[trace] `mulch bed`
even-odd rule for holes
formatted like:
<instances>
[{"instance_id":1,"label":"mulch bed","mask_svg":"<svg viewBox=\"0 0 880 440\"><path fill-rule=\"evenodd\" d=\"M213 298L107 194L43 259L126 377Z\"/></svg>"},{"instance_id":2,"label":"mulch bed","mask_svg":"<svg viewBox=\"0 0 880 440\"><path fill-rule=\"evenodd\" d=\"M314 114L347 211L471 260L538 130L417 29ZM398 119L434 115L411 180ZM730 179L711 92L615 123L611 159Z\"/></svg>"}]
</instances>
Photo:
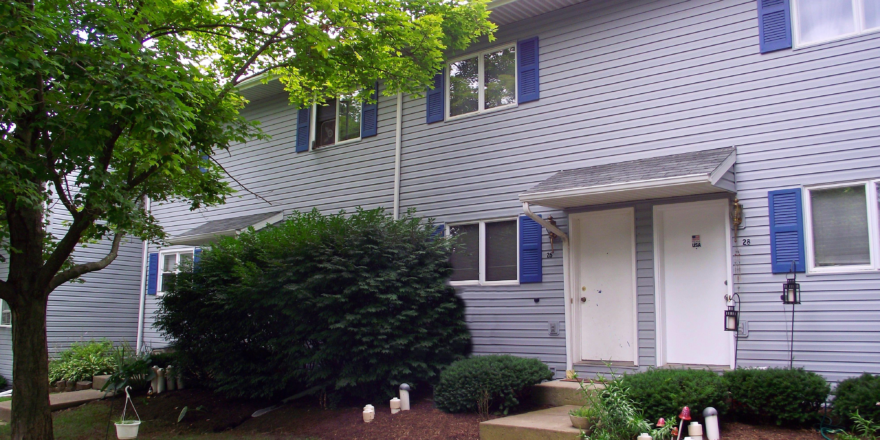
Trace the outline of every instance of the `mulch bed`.
<instances>
[{"instance_id":1,"label":"mulch bed","mask_svg":"<svg viewBox=\"0 0 880 440\"><path fill-rule=\"evenodd\" d=\"M374 422L367 424L362 421L362 408L348 407L331 410L318 410L313 398L289 404L258 418L250 418L253 412L271 405L270 403L242 400L226 400L206 390L186 389L149 397L140 394L133 399L142 420L141 433L148 438L162 438L183 434L226 432L238 435L265 434L279 438L308 438L360 440L434 439L467 440L478 440L480 416L475 414L447 414L435 408L432 401L426 396L414 400L411 411L402 412L392 416L386 405L377 405ZM817 432L807 429L794 429L772 426L759 426L730 422L721 424L722 436L726 440L823 440ZM121 411L122 399L118 398L93 403L106 406L113 405L114 417ZM183 406L188 407L188 412L181 423L176 422Z\"/></svg>"}]
</instances>

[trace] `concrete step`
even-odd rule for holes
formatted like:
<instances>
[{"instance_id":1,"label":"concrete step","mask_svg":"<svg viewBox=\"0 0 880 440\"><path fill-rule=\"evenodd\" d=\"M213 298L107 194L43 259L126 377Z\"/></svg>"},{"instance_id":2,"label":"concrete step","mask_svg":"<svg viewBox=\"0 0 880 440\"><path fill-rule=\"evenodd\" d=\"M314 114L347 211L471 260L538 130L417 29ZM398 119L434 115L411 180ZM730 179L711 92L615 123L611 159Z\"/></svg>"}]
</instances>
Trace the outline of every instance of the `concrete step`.
<instances>
[{"instance_id":1,"label":"concrete step","mask_svg":"<svg viewBox=\"0 0 880 440\"><path fill-rule=\"evenodd\" d=\"M540 383L532 387L530 398L531 402L536 405L558 406L569 405L575 405L580 406L584 405L583 397L581 396L579 383L574 381L558 380ZM602 389L605 385L599 384L591 385L587 384L587 388L591 390Z\"/></svg>"},{"instance_id":2,"label":"concrete step","mask_svg":"<svg viewBox=\"0 0 880 440\"><path fill-rule=\"evenodd\" d=\"M580 431L571 425L568 412L578 406L566 405L487 421L480 424L480 440L507 440L511 439L524 440L575 440L579 438Z\"/></svg>"},{"instance_id":3,"label":"concrete step","mask_svg":"<svg viewBox=\"0 0 880 440\"><path fill-rule=\"evenodd\" d=\"M92 384L92 388L96 390L100 390L109 379L112 375L95 375L97 376L93 376Z\"/></svg>"},{"instance_id":4,"label":"concrete step","mask_svg":"<svg viewBox=\"0 0 880 440\"><path fill-rule=\"evenodd\" d=\"M68 408L80 405L92 401L104 398L105 393L92 389L85 390L50 394L49 397L51 410L54 411ZM0 421L10 422L11 418L11 401L0 402Z\"/></svg>"}]
</instances>

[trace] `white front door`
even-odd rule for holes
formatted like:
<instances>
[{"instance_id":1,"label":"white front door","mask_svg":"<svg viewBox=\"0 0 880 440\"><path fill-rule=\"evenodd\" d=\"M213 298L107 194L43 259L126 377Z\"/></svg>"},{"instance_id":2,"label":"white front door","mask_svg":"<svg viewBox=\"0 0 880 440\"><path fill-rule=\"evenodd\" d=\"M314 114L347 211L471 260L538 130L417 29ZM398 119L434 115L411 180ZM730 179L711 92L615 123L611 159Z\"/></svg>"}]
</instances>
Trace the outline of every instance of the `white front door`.
<instances>
[{"instance_id":1,"label":"white front door","mask_svg":"<svg viewBox=\"0 0 880 440\"><path fill-rule=\"evenodd\" d=\"M662 335L660 364L674 364L731 366L732 334L724 331L723 326L730 273L730 240L727 199L709 201L655 206L654 215L658 285L659 319L658 329Z\"/></svg>"},{"instance_id":2,"label":"white front door","mask_svg":"<svg viewBox=\"0 0 880 440\"><path fill-rule=\"evenodd\" d=\"M577 282L575 286L574 298L579 329L578 334L581 361L611 361L635 364L637 347L636 333L634 255L634 214L632 208L576 214L571 216L576 243L574 247Z\"/></svg>"}]
</instances>

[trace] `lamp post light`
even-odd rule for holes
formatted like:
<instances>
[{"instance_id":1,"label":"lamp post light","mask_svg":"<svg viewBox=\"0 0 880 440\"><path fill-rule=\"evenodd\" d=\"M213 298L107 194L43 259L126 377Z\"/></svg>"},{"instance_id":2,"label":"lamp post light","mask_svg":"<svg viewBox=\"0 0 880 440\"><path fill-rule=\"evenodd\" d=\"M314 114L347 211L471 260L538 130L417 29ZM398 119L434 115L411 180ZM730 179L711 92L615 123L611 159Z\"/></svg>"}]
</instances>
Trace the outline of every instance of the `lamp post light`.
<instances>
[{"instance_id":1,"label":"lamp post light","mask_svg":"<svg viewBox=\"0 0 880 440\"><path fill-rule=\"evenodd\" d=\"M793 368L793 349L795 329L795 305L800 304L801 303L800 294L800 286L796 279L796 261L791 261L791 269L789 273L791 276L790 278L787 274L785 283L783 285L783 291L781 298L784 304L792 306L791 332L790 349L790 369Z\"/></svg>"},{"instance_id":2,"label":"lamp post light","mask_svg":"<svg viewBox=\"0 0 880 440\"><path fill-rule=\"evenodd\" d=\"M736 367L738 351L739 328L740 298L737 292L732 295L726 295L727 303L727 308L725 312L724 331L736 332L734 336L735 338L734 367Z\"/></svg>"}]
</instances>

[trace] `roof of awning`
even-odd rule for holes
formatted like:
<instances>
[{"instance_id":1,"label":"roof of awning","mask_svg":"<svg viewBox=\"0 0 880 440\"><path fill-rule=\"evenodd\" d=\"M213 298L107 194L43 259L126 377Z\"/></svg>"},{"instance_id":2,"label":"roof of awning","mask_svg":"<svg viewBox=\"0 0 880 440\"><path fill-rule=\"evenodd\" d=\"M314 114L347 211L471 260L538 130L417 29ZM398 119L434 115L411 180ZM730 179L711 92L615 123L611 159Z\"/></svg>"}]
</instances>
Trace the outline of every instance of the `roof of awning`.
<instances>
[{"instance_id":1,"label":"roof of awning","mask_svg":"<svg viewBox=\"0 0 880 440\"><path fill-rule=\"evenodd\" d=\"M611 203L719 192L734 192L735 188L730 174L736 159L735 147L721 148L614 163L561 171L520 195L520 201L560 209Z\"/></svg>"},{"instance_id":2,"label":"roof of awning","mask_svg":"<svg viewBox=\"0 0 880 440\"><path fill-rule=\"evenodd\" d=\"M174 245L201 245L209 243L222 236L234 236L251 227L257 230L278 222L283 219L283 211L277 211L229 218L210 221L179 235L172 238L168 241Z\"/></svg>"}]
</instances>

